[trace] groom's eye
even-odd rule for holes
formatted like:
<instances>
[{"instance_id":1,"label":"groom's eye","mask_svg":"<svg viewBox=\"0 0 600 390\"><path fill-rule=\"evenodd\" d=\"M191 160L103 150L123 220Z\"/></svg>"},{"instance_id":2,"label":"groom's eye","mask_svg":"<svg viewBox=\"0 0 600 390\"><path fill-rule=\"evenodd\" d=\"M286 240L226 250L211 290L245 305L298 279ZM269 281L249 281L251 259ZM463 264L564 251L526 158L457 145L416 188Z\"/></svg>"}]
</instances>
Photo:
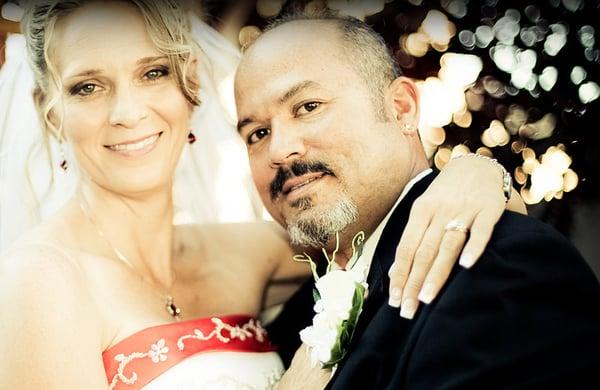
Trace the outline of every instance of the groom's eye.
<instances>
[{"instance_id":1,"label":"groom's eye","mask_svg":"<svg viewBox=\"0 0 600 390\"><path fill-rule=\"evenodd\" d=\"M312 102L307 102L300 105L296 110L296 115L303 115L311 112L317 109L322 103L320 102L310 101Z\"/></svg>"},{"instance_id":2,"label":"groom's eye","mask_svg":"<svg viewBox=\"0 0 600 390\"><path fill-rule=\"evenodd\" d=\"M247 143L250 145L255 143L259 141L263 138L270 134L270 129L265 128L261 128L256 130L249 135L247 139Z\"/></svg>"}]
</instances>

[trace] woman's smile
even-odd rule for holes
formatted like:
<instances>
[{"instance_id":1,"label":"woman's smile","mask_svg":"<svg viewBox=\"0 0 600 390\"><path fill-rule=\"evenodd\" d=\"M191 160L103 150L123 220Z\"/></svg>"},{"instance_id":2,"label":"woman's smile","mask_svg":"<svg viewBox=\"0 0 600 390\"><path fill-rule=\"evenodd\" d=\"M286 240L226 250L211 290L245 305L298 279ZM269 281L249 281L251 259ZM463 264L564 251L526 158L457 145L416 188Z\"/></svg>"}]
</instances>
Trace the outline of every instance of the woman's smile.
<instances>
[{"instance_id":1,"label":"woman's smile","mask_svg":"<svg viewBox=\"0 0 600 390\"><path fill-rule=\"evenodd\" d=\"M104 145L104 147L110 150L123 156L130 157L136 157L147 154L154 149L157 144L160 137L162 136L163 132L153 134L149 136L139 139L130 141L126 141L121 143L110 145Z\"/></svg>"}]
</instances>

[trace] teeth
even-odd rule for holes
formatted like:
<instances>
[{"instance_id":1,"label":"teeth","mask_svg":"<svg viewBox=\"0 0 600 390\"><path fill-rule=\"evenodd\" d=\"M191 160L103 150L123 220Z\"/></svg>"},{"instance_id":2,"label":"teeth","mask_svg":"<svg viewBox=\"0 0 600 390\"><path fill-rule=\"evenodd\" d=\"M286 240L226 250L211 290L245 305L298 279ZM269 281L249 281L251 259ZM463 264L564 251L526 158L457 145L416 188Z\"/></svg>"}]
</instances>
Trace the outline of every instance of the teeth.
<instances>
[{"instance_id":1,"label":"teeth","mask_svg":"<svg viewBox=\"0 0 600 390\"><path fill-rule=\"evenodd\" d=\"M158 138L160 134L157 134L142 140L136 143L112 145L108 148L114 151L135 151L140 150L154 143Z\"/></svg>"},{"instance_id":2,"label":"teeth","mask_svg":"<svg viewBox=\"0 0 600 390\"><path fill-rule=\"evenodd\" d=\"M316 178L309 179L302 183L295 186L290 189L290 192L303 186L317 179L319 177L314 177Z\"/></svg>"}]
</instances>

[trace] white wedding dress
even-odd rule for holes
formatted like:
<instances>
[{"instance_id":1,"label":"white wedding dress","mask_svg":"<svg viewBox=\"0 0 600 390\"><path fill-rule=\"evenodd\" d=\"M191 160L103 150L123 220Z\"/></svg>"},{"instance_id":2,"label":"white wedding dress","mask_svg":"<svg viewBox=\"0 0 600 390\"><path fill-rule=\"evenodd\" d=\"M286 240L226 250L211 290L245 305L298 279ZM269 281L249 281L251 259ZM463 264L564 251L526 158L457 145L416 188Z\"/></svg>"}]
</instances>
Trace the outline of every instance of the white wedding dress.
<instances>
[{"instance_id":1,"label":"white wedding dress","mask_svg":"<svg viewBox=\"0 0 600 390\"><path fill-rule=\"evenodd\" d=\"M175 223L199 223L251 221L262 215L262 205L256 193L249 171L246 151L235 127L235 108L233 94L233 75L240 58L239 50L217 32L193 15L192 20L192 32L204 54L199 65L201 106L192 114L191 127L197 139L194 144L186 146L177 169L174 186ZM48 146L44 141L32 99L33 75L27 63L24 37L19 34L8 35L6 46L6 61L0 72L0 252L21 234L60 208L74 192L78 173L72 157L65 151L69 167L66 172L59 168L62 158L60 149L55 139L50 139Z\"/></svg>"}]
</instances>

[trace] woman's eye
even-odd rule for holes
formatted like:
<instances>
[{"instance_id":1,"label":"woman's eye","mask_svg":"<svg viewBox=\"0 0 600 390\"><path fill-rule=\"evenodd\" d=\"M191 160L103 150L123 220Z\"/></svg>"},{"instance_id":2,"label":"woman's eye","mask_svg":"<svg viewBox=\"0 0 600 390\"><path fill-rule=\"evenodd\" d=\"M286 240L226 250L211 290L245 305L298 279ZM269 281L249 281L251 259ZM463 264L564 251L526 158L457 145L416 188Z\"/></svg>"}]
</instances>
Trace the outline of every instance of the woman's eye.
<instances>
[{"instance_id":1,"label":"woman's eye","mask_svg":"<svg viewBox=\"0 0 600 390\"><path fill-rule=\"evenodd\" d=\"M72 95L76 95L85 96L90 95L95 92L97 87L95 84L90 83L86 83L84 84L76 85L75 87L71 89L71 93Z\"/></svg>"},{"instance_id":2,"label":"woman's eye","mask_svg":"<svg viewBox=\"0 0 600 390\"><path fill-rule=\"evenodd\" d=\"M308 102L303 104L298 108L297 113L298 115L306 114L313 111L318 108L321 104L320 102Z\"/></svg>"},{"instance_id":3,"label":"woman's eye","mask_svg":"<svg viewBox=\"0 0 600 390\"><path fill-rule=\"evenodd\" d=\"M259 141L263 138L270 134L270 130L265 128L261 128L253 132L248 136L247 143L250 145L255 143Z\"/></svg>"},{"instance_id":4,"label":"woman's eye","mask_svg":"<svg viewBox=\"0 0 600 390\"><path fill-rule=\"evenodd\" d=\"M167 69L160 69L156 68L158 69L153 69L145 73L144 77L149 80L153 81L165 76L169 74Z\"/></svg>"}]
</instances>

